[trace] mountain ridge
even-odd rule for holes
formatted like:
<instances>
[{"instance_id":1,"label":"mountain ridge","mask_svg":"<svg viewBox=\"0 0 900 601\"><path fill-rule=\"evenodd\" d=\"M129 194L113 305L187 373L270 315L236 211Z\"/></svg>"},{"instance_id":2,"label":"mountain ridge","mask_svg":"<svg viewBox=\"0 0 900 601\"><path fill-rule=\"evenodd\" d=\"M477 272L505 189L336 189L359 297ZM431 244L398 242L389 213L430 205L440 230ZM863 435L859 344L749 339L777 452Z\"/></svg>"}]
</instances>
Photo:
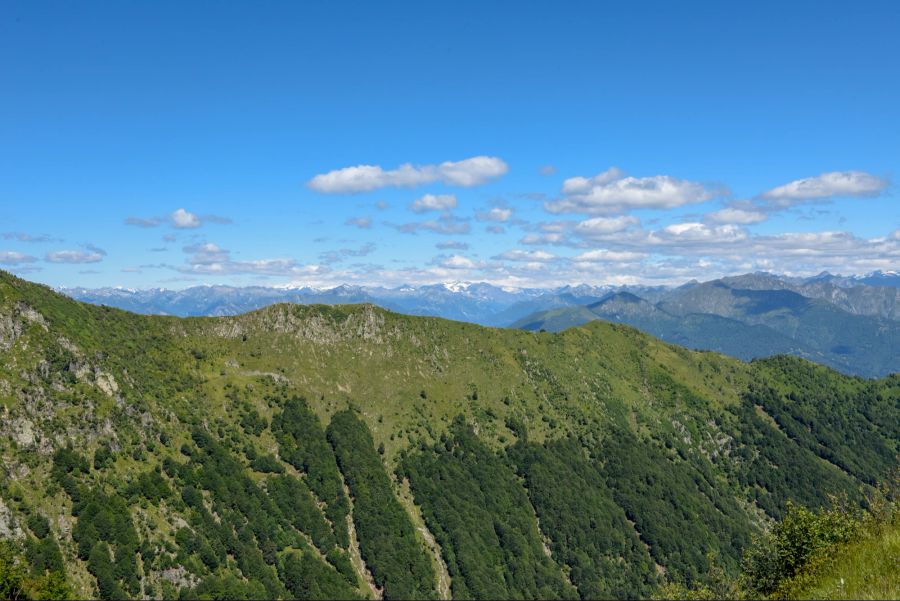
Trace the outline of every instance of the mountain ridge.
<instances>
[{"instance_id":1,"label":"mountain ridge","mask_svg":"<svg viewBox=\"0 0 900 601\"><path fill-rule=\"evenodd\" d=\"M710 552L735 570L753 532L783 513L789 500L812 506L827 504L831 492L856 500L896 464L900 378L853 379L799 359L780 357L747 364L716 353L690 351L658 340L626 325L595 322L552 335L393 313L372 305L336 306L275 305L234 317L143 316L75 301L0 272L0 502L0 526L28 551L32 565L62 570L79 596L214 596L271 597L372 596L366 578L399 597L438 594L437 571L428 569L430 549L438 549L454 597L648 597L664 579L687 583L706 577ZM400 501L407 486L421 525Z\"/></svg>"}]
</instances>

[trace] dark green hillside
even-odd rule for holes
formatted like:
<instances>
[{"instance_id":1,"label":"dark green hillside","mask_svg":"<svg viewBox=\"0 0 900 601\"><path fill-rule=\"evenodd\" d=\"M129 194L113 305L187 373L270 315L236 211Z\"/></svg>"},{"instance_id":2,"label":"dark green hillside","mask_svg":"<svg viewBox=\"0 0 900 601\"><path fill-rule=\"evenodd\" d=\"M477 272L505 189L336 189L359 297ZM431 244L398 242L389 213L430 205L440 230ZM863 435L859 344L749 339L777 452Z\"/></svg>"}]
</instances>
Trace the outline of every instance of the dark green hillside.
<instances>
[{"instance_id":1,"label":"dark green hillside","mask_svg":"<svg viewBox=\"0 0 900 601\"><path fill-rule=\"evenodd\" d=\"M647 597L664 583L704 582L714 564L734 575L752 536L785 514L789 502L828 507L834 494L862 504L865 492L897 466L900 385L896 376L874 381L848 377L806 361L784 357L749 363L664 343L628 326L597 321L556 334L494 329L449 321L399 315L369 306L274 306L236 317L181 319L143 316L81 304L0 271L0 573L23 591L73 590L76 597L250 598Z\"/></svg>"}]
</instances>

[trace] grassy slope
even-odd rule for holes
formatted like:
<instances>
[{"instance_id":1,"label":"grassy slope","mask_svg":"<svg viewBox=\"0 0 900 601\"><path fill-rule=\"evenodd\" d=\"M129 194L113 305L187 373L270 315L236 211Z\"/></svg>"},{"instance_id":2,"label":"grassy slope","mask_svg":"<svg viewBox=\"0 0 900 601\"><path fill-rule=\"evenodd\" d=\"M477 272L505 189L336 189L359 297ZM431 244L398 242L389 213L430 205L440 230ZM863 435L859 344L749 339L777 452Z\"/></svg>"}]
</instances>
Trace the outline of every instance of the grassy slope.
<instances>
[{"instance_id":1,"label":"grassy slope","mask_svg":"<svg viewBox=\"0 0 900 601\"><path fill-rule=\"evenodd\" d=\"M571 435L595 436L612 428L626 428L644 438L684 440L690 454L713 457L728 451L728 429L736 423L735 409L751 381L760 379L762 367L712 353L693 352L664 343L627 326L596 322L556 334L493 329L433 318L408 317L365 305L336 307L277 305L237 317L183 319L144 316L74 302L51 291L0 272L0 401L8 410L0 415L2 460L25 503L53 518L76 589L86 595L92 582L62 532L71 527L68 497L47 487L51 450L71 442L89 458L101 442L112 441L125 452L117 453L113 468L90 476L100 485L112 490L167 458L177 459L194 425L242 435L240 421L250 408L269 421L283 399L295 394L304 395L324 423L345 407L355 406L372 433L375 445L384 445L386 466L393 469L401 452L419 443L436 443L459 413L476 426L479 438L496 450L516 442L517 434L507 426L511 419L526 424L532 443ZM131 511L142 537L173 541L175 513L171 506L142 503ZM728 461L715 467L716 486L742 498L745 493L729 474ZM245 438L262 453L278 448L270 430ZM26 426L35 433L33 442L11 442ZM823 468L845 478L837 467L823 462ZM748 507L748 519L759 520L758 510ZM108 379L115 379L117 390L109 392ZM674 394L667 383L677 384Z\"/></svg>"},{"instance_id":2,"label":"grassy slope","mask_svg":"<svg viewBox=\"0 0 900 601\"><path fill-rule=\"evenodd\" d=\"M792 599L833 599L837 600L854 599L900 599L900 523L895 518L892 522L878 525L877 531L865 533L859 540L830 549L819 558L813 560L800 574L785 582L774 596Z\"/></svg>"}]
</instances>

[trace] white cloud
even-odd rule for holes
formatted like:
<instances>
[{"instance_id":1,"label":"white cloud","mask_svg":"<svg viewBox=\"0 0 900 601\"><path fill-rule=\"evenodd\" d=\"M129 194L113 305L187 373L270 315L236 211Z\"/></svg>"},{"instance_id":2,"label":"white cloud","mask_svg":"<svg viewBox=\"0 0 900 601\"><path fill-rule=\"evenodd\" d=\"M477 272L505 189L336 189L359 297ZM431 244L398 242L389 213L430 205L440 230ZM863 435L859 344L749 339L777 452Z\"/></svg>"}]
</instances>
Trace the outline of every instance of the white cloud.
<instances>
[{"instance_id":1,"label":"white cloud","mask_svg":"<svg viewBox=\"0 0 900 601\"><path fill-rule=\"evenodd\" d=\"M600 237L621 232L640 224L640 220L636 217L630 216L609 217L596 217L580 222L575 228L576 233L586 238L596 237Z\"/></svg>"},{"instance_id":2,"label":"white cloud","mask_svg":"<svg viewBox=\"0 0 900 601\"><path fill-rule=\"evenodd\" d=\"M717 223L747 225L762 222L769 218L765 212L759 210L745 209L731 207L727 207L720 210L707 214L705 219Z\"/></svg>"},{"instance_id":3,"label":"white cloud","mask_svg":"<svg viewBox=\"0 0 900 601\"><path fill-rule=\"evenodd\" d=\"M568 244L568 238L564 233L556 232L547 232L549 233L539 234L533 233L527 234L520 239L520 243L528 245L563 245Z\"/></svg>"},{"instance_id":4,"label":"white cloud","mask_svg":"<svg viewBox=\"0 0 900 601\"><path fill-rule=\"evenodd\" d=\"M627 251L613 251L606 249L598 249L583 253L573 258L575 262L610 262L614 263L623 262L633 262L642 260L648 256L646 253Z\"/></svg>"},{"instance_id":5,"label":"white cloud","mask_svg":"<svg viewBox=\"0 0 900 601\"><path fill-rule=\"evenodd\" d=\"M476 263L469 258L459 255L453 255L440 262L440 266L447 269L472 269L476 267Z\"/></svg>"},{"instance_id":6,"label":"white cloud","mask_svg":"<svg viewBox=\"0 0 900 601\"><path fill-rule=\"evenodd\" d=\"M539 174L543 176L550 176L555 174L557 170L555 166L549 164L547 165L541 166L539 170Z\"/></svg>"},{"instance_id":7,"label":"white cloud","mask_svg":"<svg viewBox=\"0 0 900 601\"><path fill-rule=\"evenodd\" d=\"M575 177L565 180L562 189L563 199L545 203L545 208L552 213L577 213L598 214L624 212L635 209L668 209L705 201L715 197L716 193L699 183L663 175L639 178L627 176L615 166L591 178Z\"/></svg>"},{"instance_id":8,"label":"white cloud","mask_svg":"<svg viewBox=\"0 0 900 601\"><path fill-rule=\"evenodd\" d=\"M443 211L452 209L457 206L457 199L455 195L451 194L440 195L426 194L417 199L410 205L410 209L414 212L418 213L422 213L430 211Z\"/></svg>"},{"instance_id":9,"label":"white cloud","mask_svg":"<svg viewBox=\"0 0 900 601\"><path fill-rule=\"evenodd\" d=\"M537 262L545 262L555 260L557 256L542 250L531 251L519 249L514 249L505 252L493 258L499 260Z\"/></svg>"},{"instance_id":10,"label":"white cloud","mask_svg":"<svg viewBox=\"0 0 900 601\"><path fill-rule=\"evenodd\" d=\"M173 227L179 229L192 229L200 227L205 223L228 224L232 224L232 219L226 217L213 214L206 214L198 215L188 211L183 208L179 208L167 216L163 217L144 217L130 216L125 219L124 224L144 228L155 228L167 222Z\"/></svg>"},{"instance_id":11,"label":"white cloud","mask_svg":"<svg viewBox=\"0 0 900 601\"><path fill-rule=\"evenodd\" d=\"M741 241L747 239L746 231L734 225L711 226L696 222L669 225L661 230L650 233L649 238L650 243L676 244L693 243L729 243Z\"/></svg>"},{"instance_id":12,"label":"white cloud","mask_svg":"<svg viewBox=\"0 0 900 601\"><path fill-rule=\"evenodd\" d=\"M232 260L230 251L212 243L207 242L184 247L183 251L189 255L186 261L186 266L172 268L183 273L223 276L245 274L285 276L318 275L327 271L327 267L319 265L300 265L294 258L273 258L244 261L236 261Z\"/></svg>"},{"instance_id":13,"label":"white cloud","mask_svg":"<svg viewBox=\"0 0 900 601\"><path fill-rule=\"evenodd\" d=\"M170 215L171 222L174 227L180 229L191 229L200 227L202 223L198 216L181 208L179 208Z\"/></svg>"},{"instance_id":14,"label":"white cloud","mask_svg":"<svg viewBox=\"0 0 900 601\"><path fill-rule=\"evenodd\" d=\"M479 221L483 221L506 222L511 218L513 213L512 209L501 207L495 207L487 211L480 211L476 213L476 217Z\"/></svg>"},{"instance_id":15,"label":"white cloud","mask_svg":"<svg viewBox=\"0 0 900 601\"><path fill-rule=\"evenodd\" d=\"M345 225L354 226L361 229L367 229L371 228L372 223L372 219L366 215L361 217L355 217L349 218L345 221Z\"/></svg>"},{"instance_id":16,"label":"white cloud","mask_svg":"<svg viewBox=\"0 0 900 601\"><path fill-rule=\"evenodd\" d=\"M438 164L415 166L408 163L392 170L385 170L379 165L361 165L343 168L314 176L306 185L317 192L333 194L366 192L388 187L411 187L438 182L453 186L472 187L484 184L493 179L503 176L508 170L507 164L498 157L478 156L454 162L449 161Z\"/></svg>"},{"instance_id":17,"label":"white cloud","mask_svg":"<svg viewBox=\"0 0 900 601\"><path fill-rule=\"evenodd\" d=\"M101 262L106 253L96 248L81 250L65 250L52 252L45 254L45 261L52 263L79 264Z\"/></svg>"},{"instance_id":18,"label":"white cloud","mask_svg":"<svg viewBox=\"0 0 900 601\"><path fill-rule=\"evenodd\" d=\"M803 201L833 197L866 197L877 196L887 187L888 181L868 173L860 171L845 171L841 172L829 172L813 177L796 180L770 190L760 195L764 199L769 200L781 205L788 205Z\"/></svg>"},{"instance_id":19,"label":"white cloud","mask_svg":"<svg viewBox=\"0 0 900 601\"><path fill-rule=\"evenodd\" d=\"M29 255L14 251L0 251L0 264L9 265L17 265L25 263L32 263L37 261L37 258Z\"/></svg>"}]
</instances>

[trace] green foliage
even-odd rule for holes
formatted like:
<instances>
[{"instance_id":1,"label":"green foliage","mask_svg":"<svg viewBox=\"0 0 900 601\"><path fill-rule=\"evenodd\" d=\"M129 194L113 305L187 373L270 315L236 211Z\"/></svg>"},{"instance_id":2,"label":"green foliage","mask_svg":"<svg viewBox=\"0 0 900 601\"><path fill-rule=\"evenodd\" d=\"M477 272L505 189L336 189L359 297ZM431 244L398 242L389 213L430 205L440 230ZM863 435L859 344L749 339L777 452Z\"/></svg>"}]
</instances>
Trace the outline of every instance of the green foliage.
<instances>
[{"instance_id":1,"label":"green foliage","mask_svg":"<svg viewBox=\"0 0 900 601\"><path fill-rule=\"evenodd\" d=\"M769 515L779 519L784 516L788 502L792 501L809 506L829 505L829 495L843 494L858 500L862 499L859 482L818 458L815 454L781 433L777 424L773 423L768 415L757 410L753 403L755 394L749 393L738 406L731 409L736 418L733 434L737 446L732 453L733 462L731 468L734 477L740 484L749 488L751 498Z\"/></svg>"},{"instance_id":2,"label":"green foliage","mask_svg":"<svg viewBox=\"0 0 900 601\"><path fill-rule=\"evenodd\" d=\"M113 460L113 454L109 444L103 444L98 447L94 454L93 467L97 470L101 470L112 464Z\"/></svg>"},{"instance_id":3,"label":"green foliage","mask_svg":"<svg viewBox=\"0 0 900 601\"><path fill-rule=\"evenodd\" d=\"M96 578L99 591L99 597L102 599L125 599L127 596L120 586L115 575L115 567L110 557L111 552L109 546L102 541L95 544L89 555L88 562L88 569Z\"/></svg>"},{"instance_id":4,"label":"green foliage","mask_svg":"<svg viewBox=\"0 0 900 601\"><path fill-rule=\"evenodd\" d=\"M26 544L26 557L28 562L31 566L32 572L39 575L48 572L54 572L65 573L65 568L62 555L56 540L51 537L47 537L37 540L29 540Z\"/></svg>"},{"instance_id":5,"label":"green foliage","mask_svg":"<svg viewBox=\"0 0 900 601\"><path fill-rule=\"evenodd\" d=\"M846 511L838 510L824 510L812 511L804 507L790 504L783 520L777 523L770 533L756 540L749 546L744 561L744 579L748 588L762 594L769 594L775 591L781 582L796 575L814 555L834 545L850 541L858 535L861 525L860 518Z\"/></svg>"},{"instance_id":6,"label":"green foliage","mask_svg":"<svg viewBox=\"0 0 900 601\"><path fill-rule=\"evenodd\" d=\"M652 589L654 569L652 561L621 508L614 502L598 465L586 456L580 442L572 437L543 445L521 442L508 450L509 458L525 481L529 496L540 520L541 527L550 539L554 557L569 566L569 577L583 599L646 597Z\"/></svg>"},{"instance_id":7,"label":"green foliage","mask_svg":"<svg viewBox=\"0 0 900 601\"><path fill-rule=\"evenodd\" d=\"M15 599L26 598L27 594L26 573L22 560L18 555L13 545L10 541L0 541L0 598L5 599Z\"/></svg>"},{"instance_id":8,"label":"green foliage","mask_svg":"<svg viewBox=\"0 0 900 601\"><path fill-rule=\"evenodd\" d=\"M23 557L20 551L12 541L0 540L0 599L20 600L33 599L72 599L72 592L62 568L52 569L42 565L31 563L29 558ZM58 556L59 550L55 542L49 539L43 539L53 543ZM43 540L39 544L46 544Z\"/></svg>"},{"instance_id":9,"label":"green foliage","mask_svg":"<svg viewBox=\"0 0 900 601\"><path fill-rule=\"evenodd\" d=\"M295 553L287 553L279 564L279 572L293 598L314 600L319 599L327 600L334 599L361 599L358 593L347 582L345 578L329 565L306 553L299 555Z\"/></svg>"},{"instance_id":10,"label":"green foliage","mask_svg":"<svg viewBox=\"0 0 900 601\"><path fill-rule=\"evenodd\" d=\"M338 463L353 499L353 518L359 541L361 555L371 571L376 585L383 588L385 599L419 599L436 597L435 575L422 543L418 540L410 518L393 493L390 480L384 469L367 426L349 409L334 415L327 431L328 439L333 446Z\"/></svg>"},{"instance_id":11,"label":"green foliage","mask_svg":"<svg viewBox=\"0 0 900 601\"><path fill-rule=\"evenodd\" d=\"M266 599L266 590L259 582L253 581L246 582L231 572L222 574L211 574L205 578L195 587L182 589L179 598L189 600L243 600Z\"/></svg>"},{"instance_id":12,"label":"green foliage","mask_svg":"<svg viewBox=\"0 0 900 601\"><path fill-rule=\"evenodd\" d=\"M168 498L172 495L172 491L168 484L159 472L153 470L142 473L128 488L128 494L131 496L141 496L156 504L162 499Z\"/></svg>"},{"instance_id":13,"label":"green foliage","mask_svg":"<svg viewBox=\"0 0 900 601\"><path fill-rule=\"evenodd\" d=\"M792 439L808 450L866 483L874 485L895 465L900 439L900 420L888 418L897 411L898 392L894 389L897 378L874 381L845 378L830 370L790 357L777 357L755 363L767 380L780 386L780 391L772 387L752 387L747 394L748 400L762 407Z\"/></svg>"},{"instance_id":14,"label":"green foliage","mask_svg":"<svg viewBox=\"0 0 900 601\"><path fill-rule=\"evenodd\" d=\"M895 563L900 555L900 523L896 498L895 481L889 480L868 498L868 510L849 510L845 507L813 510L790 504L786 516L763 535L756 537L744 553L743 570L738 578L730 577L716 566L699 582L690 587L670 582L656 592L655 599L736 599L759 598L784 599L894 599L900 592L900 574Z\"/></svg>"},{"instance_id":15,"label":"green foliage","mask_svg":"<svg viewBox=\"0 0 900 601\"><path fill-rule=\"evenodd\" d=\"M140 590L140 582L135 558L139 544L138 535L133 525L128 507L124 499L116 495L108 495L97 489L81 488L77 501L73 497L73 515L79 516L71 535L77 545L78 557L88 561L88 569L97 579L102 598L123 598L125 594L123 588L135 596ZM114 553L115 562L110 556Z\"/></svg>"},{"instance_id":16,"label":"green foliage","mask_svg":"<svg viewBox=\"0 0 900 601\"><path fill-rule=\"evenodd\" d=\"M444 444L428 448L408 457L401 468L408 477L417 502L421 504L426 523L441 546L451 579L453 598L572 598L578 594L565 581L558 566L545 555L532 508L525 492L506 463L481 442L463 420L454 421L451 435Z\"/></svg>"},{"instance_id":17,"label":"green foliage","mask_svg":"<svg viewBox=\"0 0 900 601\"><path fill-rule=\"evenodd\" d=\"M284 473L285 470L283 466L274 456L267 454L257 456L250 462L250 466L253 470L264 473Z\"/></svg>"},{"instance_id":18,"label":"green foliage","mask_svg":"<svg viewBox=\"0 0 900 601\"><path fill-rule=\"evenodd\" d=\"M332 529L325 519L323 514L316 504L314 497L304 481L288 474L271 478L267 482L267 488L269 495L284 515L288 517L297 530L309 534L315 546L325 554L334 547L335 541Z\"/></svg>"},{"instance_id":19,"label":"green foliage","mask_svg":"<svg viewBox=\"0 0 900 601\"><path fill-rule=\"evenodd\" d=\"M347 552L337 548L331 548L326 555L326 559L338 572L344 576L351 585L356 586L358 581L356 573L351 560Z\"/></svg>"},{"instance_id":20,"label":"green foliage","mask_svg":"<svg viewBox=\"0 0 900 601\"><path fill-rule=\"evenodd\" d=\"M255 435L257 436L268 427L268 422L255 410L251 409L245 413L241 420L240 425L248 435Z\"/></svg>"},{"instance_id":21,"label":"green foliage","mask_svg":"<svg viewBox=\"0 0 900 601\"><path fill-rule=\"evenodd\" d=\"M283 596L284 588L273 568L278 547L277 539L286 522L274 501L250 479L242 464L208 433L198 428L193 431L192 438L198 449L191 456L191 464L180 470L180 478L186 486L181 496L192 507L191 524L202 537L194 547L198 552L204 549L204 538L210 549L204 562L209 567L214 564L212 557L222 557L226 551L236 556L238 567L246 578L262 584L269 598ZM218 524L203 504L201 495L195 492L198 487L210 492L213 508L221 520Z\"/></svg>"},{"instance_id":22,"label":"green foliage","mask_svg":"<svg viewBox=\"0 0 900 601\"><path fill-rule=\"evenodd\" d=\"M324 429L317 417L310 409L305 399L298 397L294 397L286 403L282 412L273 419L272 429L280 445L279 455L286 461L307 475L307 482L310 488L326 506L325 514L333 526L335 538L344 549L349 545L349 534L346 527L346 517L349 512L349 505L344 492L334 453L326 438Z\"/></svg>"},{"instance_id":23,"label":"green foliage","mask_svg":"<svg viewBox=\"0 0 900 601\"><path fill-rule=\"evenodd\" d=\"M677 455L673 457L651 442L643 442L628 431L608 433L599 452L605 461L602 472L614 499L650 547L650 552L656 562L667 568L675 578L686 583L693 581L711 568L706 554L713 551L731 568L736 568L742 550L749 541L750 531L746 516L731 495L725 494L717 487L710 464L703 458L683 459Z\"/></svg>"},{"instance_id":24,"label":"green foliage","mask_svg":"<svg viewBox=\"0 0 900 601\"><path fill-rule=\"evenodd\" d=\"M81 455L69 447L64 447L59 449L54 453L53 458L54 472L57 474L72 474L87 473L89 470L89 465L86 459Z\"/></svg>"},{"instance_id":25,"label":"green foliage","mask_svg":"<svg viewBox=\"0 0 900 601\"><path fill-rule=\"evenodd\" d=\"M50 531L50 524L46 517L41 514L34 512L29 515L26 522L29 528L34 534L37 537L41 539L47 536Z\"/></svg>"}]
</instances>

